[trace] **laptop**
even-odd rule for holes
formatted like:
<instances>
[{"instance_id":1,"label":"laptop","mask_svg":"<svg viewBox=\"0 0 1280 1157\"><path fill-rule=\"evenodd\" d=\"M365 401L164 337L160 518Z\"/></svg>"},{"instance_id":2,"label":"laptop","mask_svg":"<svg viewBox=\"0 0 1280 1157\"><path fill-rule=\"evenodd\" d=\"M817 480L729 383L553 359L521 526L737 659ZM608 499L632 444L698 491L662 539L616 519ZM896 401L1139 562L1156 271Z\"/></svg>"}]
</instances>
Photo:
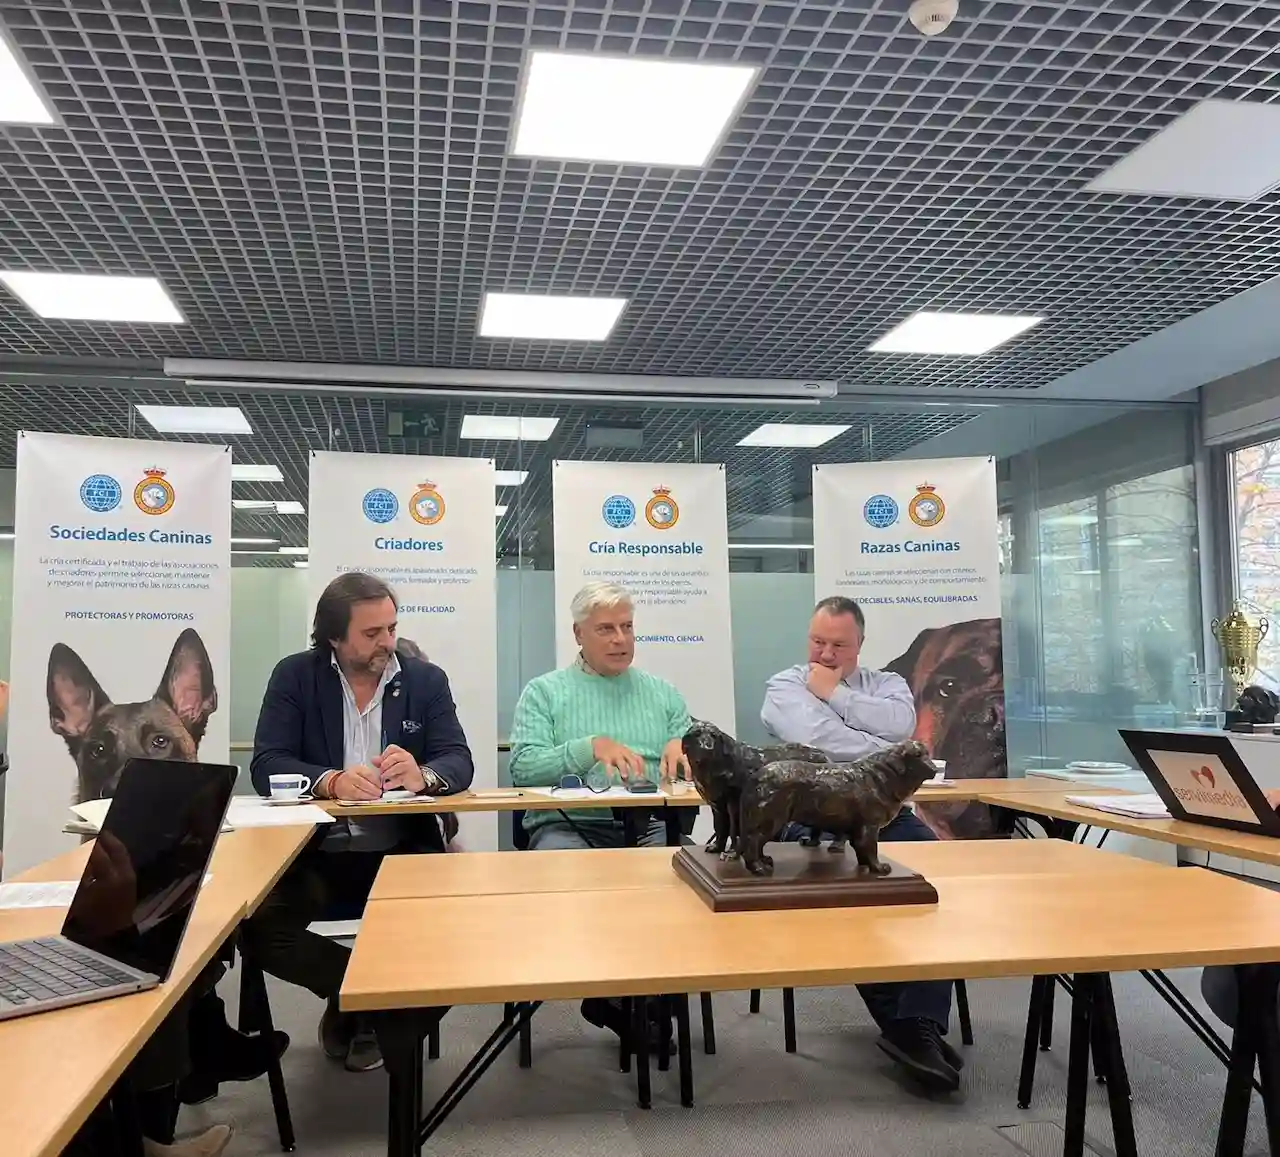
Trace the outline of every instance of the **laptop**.
<instances>
[{"instance_id":1,"label":"laptop","mask_svg":"<svg viewBox=\"0 0 1280 1157\"><path fill-rule=\"evenodd\" d=\"M133 760L126 764L58 936L0 943L0 1020L148 990L168 980L227 812L237 771L234 766L159 760Z\"/></svg>"},{"instance_id":2,"label":"laptop","mask_svg":"<svg viewBox=\"0 0 1280 1157\"><path fill-rule=\"evenodd\" d=\"M1270 805L1227 735L1208 733L1142 731L1121 729L1119 734L1174 819L1280 838L1280 816Z\"/></svg>"}]
</instances>

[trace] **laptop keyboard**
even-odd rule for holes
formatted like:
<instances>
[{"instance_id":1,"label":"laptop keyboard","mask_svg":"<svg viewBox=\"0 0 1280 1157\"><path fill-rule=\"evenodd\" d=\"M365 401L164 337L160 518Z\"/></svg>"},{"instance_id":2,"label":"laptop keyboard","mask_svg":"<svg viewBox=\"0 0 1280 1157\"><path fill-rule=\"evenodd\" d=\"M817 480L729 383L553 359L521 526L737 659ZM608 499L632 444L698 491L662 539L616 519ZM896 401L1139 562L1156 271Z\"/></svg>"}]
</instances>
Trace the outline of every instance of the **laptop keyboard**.
<instances>
[{"instance_id":1,"label":"laptop keyboard","mask_svg":"<svg viewBox=\"0 0 1280 1157\"><path fill-rule=\"evenodd\" d=\"M137 978L78 951L75 946L57 938L43 939L0 945L0 1001L15 1006L23 1006L124 984L137 984Z\"/></svg>"}]
</instances>

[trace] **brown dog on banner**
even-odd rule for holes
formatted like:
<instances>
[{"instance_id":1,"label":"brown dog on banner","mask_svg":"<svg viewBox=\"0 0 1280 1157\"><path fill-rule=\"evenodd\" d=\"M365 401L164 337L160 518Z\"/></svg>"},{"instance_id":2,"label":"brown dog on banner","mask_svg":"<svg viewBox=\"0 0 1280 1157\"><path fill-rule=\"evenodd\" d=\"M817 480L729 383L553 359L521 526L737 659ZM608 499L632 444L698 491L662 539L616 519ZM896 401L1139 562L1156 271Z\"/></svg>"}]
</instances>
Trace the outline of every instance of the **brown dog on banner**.
<instances>
[{"instance_id":1,"label":"brown dog on banner","mask_svg":"<svg viewBox=\"0 0 1280 1157\"><path fill-rule=\"evenodd\" d=\"M198 632L188 627L179 635L155 693L148 700L114 705L78 654L66 644L56 643L49 653L47 692L51 730L64 738L77 769L76 803L112 795L124 765L133 757L194 762L210 716L217 707L217 694L210 659Z\"/></svg>"},{"instance_id":2,"label":"brown dog on banner","mask_svg":"<svg viewBox=\"0 0 1280 1157\"><path fill-rule=\"evenodd\" d=\"M986 618L921 631L909 649L884 668L905 678L916 704L917 722L913 737L927 745L934 759L946 760L946 778L1000 778L1008 775L1005 727L1004 685L1000 618ZM944 838L970 838L990 834L992 826L989 808L981 804L940 804L920 806L919 813L934 831Z\"/></svg>"}]
</instances>

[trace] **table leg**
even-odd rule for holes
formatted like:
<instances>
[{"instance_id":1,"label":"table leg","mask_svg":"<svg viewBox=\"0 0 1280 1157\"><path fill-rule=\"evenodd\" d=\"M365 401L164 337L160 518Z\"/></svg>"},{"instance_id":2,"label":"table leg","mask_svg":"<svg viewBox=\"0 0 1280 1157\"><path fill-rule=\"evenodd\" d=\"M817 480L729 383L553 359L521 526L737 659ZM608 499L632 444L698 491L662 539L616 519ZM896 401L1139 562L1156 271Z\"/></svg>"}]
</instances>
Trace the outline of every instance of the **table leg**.
<instances>
[{"instance_id":1,"label":"table leg","mask_svg":"<svg viewBox=\"0 0 1280 1157\"><path fill-rule=\"evenodd\" d=\"M388 1077L387 1157L416 1157L420 1150L418 1135L423 1074L423 1045L427 1024L414 1012L393 1012L377 1015L375 1029Z\"/></svg>"},{"instance_id":2,"label":"table leg","mask_svg":"<svg viewBox=\"0 0 1280 1157\"><path fill-rule=\"evenodd\" d=\"M1095 1050L1103 1057L1107 1079L1106 1083L1116 1157L1138 1157L1132 1113L1131 1091L1125 1063L1110 977L1107 973L1091 977L1094 989L1094 1035Z\"/></svg>"},{"instance_id":3,"label":"table leg","mask_svg":"<svg viewBox=\"0 0 1280 1157\"><path fill-rule=\"evenodd\" d=\"M688 994L682 993L674 997L677 1031L680 1102L683 1107L693 1107L693 1082L691 1048L691 1032Z\"/></svg>"},{"instance_id":4,"label":"table leg","mask_svg":"<svg viewBox=\"0 0 1280 1157\"><path fill-rule=\"evenodd\" d=\"M711 993L703 991L700 995L703 1041L705 1055L714 1055L716 1051L713 998Z\"/></svg>"},{"instance_id":5,"label":"table leg","mask_svg":"<svg viewBox=\"0 0 1280 1157\"><path fill-rule=\"evenodd\" d=\"M659 1011L660 1020L658 1068L661 1073L669 1071L670 1063L672 1036L672 1020L673 1016L672 997L663 995L655 998L655 1006Z\"/></svg>"},{"instance_id":6,"label":"table leg","mask_svg":"<svg viewBox=\"0 0 1280 1157\"><path fill-rule=\"evenodd\" d=\"M1092 1009L1091 1001L1092 987L1084 976L1076 976L1072 998L1063 1153L1065 1157L1083 1157L1084 1152L1090 1052Z\"/></svg>"},{"instance_id":7,"label":"table leg","mask_svg":"<svg viewBox=\"0 0 1280 1157\"><path fill-rule=\"evenodd\" d=\"M795 1053L797 1049L794 996L794 988L784 988L782 991L784 1016L784 1048L787 1053Z\"/></svg>"},{"instance_id":8,"label":"table leg","mask_svg":"<svg viewBox=\"0 0 1280 1157\"><path fill-rule=\"evenodd\" d=\"M423 1118L416 1129L414 1157L420 1152L421 1145L434 1134L506 1048L518 1038L524 1025L540 1009L541 1001L516 1003L514 1017L504 1016L503 1020ZM442 1010L428 1010L417 1011L419 1035L423 1032L420 1021L423 1016L442 1016ZM394 1017L415 1018L415 1013L390 1013ZM421 1034L416 1054L421 1067ZM421 1069L419 1069L419 1088L421 1084Z\"/></svg>"},{"instance_id":9,"label":"table leg","mask_svg":"<svg viewBox=\"0 0 1280 1157\"><path fill-rule=\"evenodd\" d=\"M1237 966L1239 1000L1236 1029L1233 1036L1216 1152L1217 1157L1242 1157L1250 1107L1255 1061L1258 1067L1270 1152L1280 1154L1280 1026L1277 1022L1277 985L1280 980L1280 966L1272 965Z\"/></svg>"}]
</instances>

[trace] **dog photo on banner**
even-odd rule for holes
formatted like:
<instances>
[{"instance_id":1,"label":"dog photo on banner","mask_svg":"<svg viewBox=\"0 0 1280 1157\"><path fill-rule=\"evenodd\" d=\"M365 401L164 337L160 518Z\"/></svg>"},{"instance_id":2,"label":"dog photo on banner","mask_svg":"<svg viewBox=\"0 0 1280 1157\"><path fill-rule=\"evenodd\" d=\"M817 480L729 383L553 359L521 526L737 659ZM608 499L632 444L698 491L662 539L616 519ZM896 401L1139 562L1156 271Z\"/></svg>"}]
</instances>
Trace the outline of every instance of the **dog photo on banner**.
<instances>
[{"instance_id":1,"label":"dog photo on banner","mask_svg":"<svg viewBox=\"0 0 1280 1157\"><path fill-rule=\"evenodd\" d=\"M14 615L11 660L12 707L9 735L10 772L5 776L6 810L5 872L9 875L55 854L75 841L62 833L70 805L111 796L127 761L134 758L225 763L229 760L230 724L225 704L229 686L231 451L223 446L24 433L18 437L14 559Z\"/></svg>"},{"instance_id":2,"label":"dog photo on banner","mask_svg":"<svg viewBox=\"0 0 1280 1157\"><path fill-rule=\"evenodd\" d=\"M992 458L969 458L815 466L813 473L815 552L815 600L838 594L858 601L867 621L859 665L899 674L911 689L917 715L913 737L927 745L934 760L945 761L947 779L1006 777L1008 773L1005 718L995 469ZM981 803L921 804L918 814L942 838L975 838L992 832L990 809Z\"/></svg>"}]
</instances>

